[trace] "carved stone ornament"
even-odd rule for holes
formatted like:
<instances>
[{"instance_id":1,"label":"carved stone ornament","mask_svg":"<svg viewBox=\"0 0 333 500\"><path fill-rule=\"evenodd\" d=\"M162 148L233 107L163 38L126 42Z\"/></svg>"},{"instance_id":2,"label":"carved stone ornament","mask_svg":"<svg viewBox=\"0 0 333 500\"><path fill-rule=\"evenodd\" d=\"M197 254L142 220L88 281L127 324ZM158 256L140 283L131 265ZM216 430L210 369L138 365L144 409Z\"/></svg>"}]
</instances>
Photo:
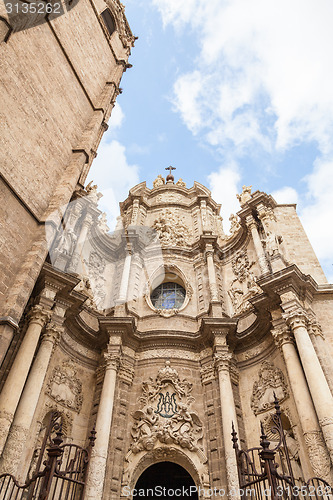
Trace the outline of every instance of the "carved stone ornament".
<instances>
[{"instance_id":1,"label":"carved stone ornament","mask_svg":"<svg viewBox=\"0 0 333 500\"><path fill-rule=\"evenodd\" d=\"M232 237L237 233L238 233L241 228L241 224L240 224L238 216L234 214L231 214L229 218L230 224L231 222L230 229L230 235L226 238L228 239Z\"/></svg>"},{"instance_id":2,"label":"carved stone ornament","mask_svg":"<svg viewBox=\"0 0 333 500\"><path fill-rule=\"evenodd\" d=\"M274 407L274 393L281 404L289 395L288 388L283 373L278 367L274 367L270 362L266 361L262 363L259 373L259 380L254 382L251 400L251 407L255 415L266 411Z\"/></svg>"},{"instance_id":3,"label":"carved stone ornament","mask_svg":"<svg viewBox=\"0 0 333 500\"><path fill-rule=\"evenodd\" d=\"M234 314L241 314L253 308L248 300L255 295L263 293L260 287L256 282L256 278L250 268L256 263L254 262L250 263L246 251L241 251L232 259L232 268L236 277L230 282L228 293L229 296L234 309Z\"/></svg>"},{"instance_id":4,"label":"carved stone ornament","mask_svg":"<svg viewBox=\"0 0 333 500\"><path fill-rule=\"evenodd\" d=\"M164 179L160 173L155 180L153 182L153 188L156 188L164 185L165 183L165 177Z\"/></svg>"},{"instance_id":5,"label":"carved stone ornament","mask_svg":"<svg viewBox=\"0 0 333 500\"><path fill-rule=\"evenodd\" d=\"M134 412L133 417L135 421L131 431L133 442L130 449L135 454L144 450L152 450L158 442L165 444L176 444L185 449L192 451L197 451L201 449L199 442L202 438L203 432L203 425L198 415L190 407L194 400L191 394L192 384L185 379L181 380L177 371L170 366L170 362L166 360L165 367L159 370L155 380L151 378L142 384L142 395L138 401L142 404L142 408Z\"/></svg>"},{"instance_id":6,"label":"carved stone ornament","mask_svg":"<svg viewBox=\"0 0 333 500\"><path fill-rule=\"evenodd\" d=\"M64 361L61 366L57 366L54 368L53 373L47 385L46 394L58 403L78 413L80 412L83 400L82 391L82 383L76 376L77 371L75 364L72 360L69 359Z\"/></svg>"},{"instance_id":7,"label":"carved stone ornament","mask_svg":"<svg viewBox=\"0 0 333 500\"><path fill-rule=\"evenodd\" d=\"M305 441L308 451L309 456L313 470L315 476L320 477L331 483L330 469L331 467L329 454L328 453L320 431L314 431L312 432L306 432L304 435Z\"/></svg>"},{"instance_id":8,"label":"carved stone ornament","mask_svg":"<svg viewBox=\"0 0 333 500\"><path fill-rule=\"evenodd\" d=\"M190 245L190 233L188 228L183 217L179 217L175 209L164 209L160 214L157 219L155 219L153 226L157 233L159 238L160 243L162 247L175 246L179 246L186 247Z\"/></svg>"}]
</instances>

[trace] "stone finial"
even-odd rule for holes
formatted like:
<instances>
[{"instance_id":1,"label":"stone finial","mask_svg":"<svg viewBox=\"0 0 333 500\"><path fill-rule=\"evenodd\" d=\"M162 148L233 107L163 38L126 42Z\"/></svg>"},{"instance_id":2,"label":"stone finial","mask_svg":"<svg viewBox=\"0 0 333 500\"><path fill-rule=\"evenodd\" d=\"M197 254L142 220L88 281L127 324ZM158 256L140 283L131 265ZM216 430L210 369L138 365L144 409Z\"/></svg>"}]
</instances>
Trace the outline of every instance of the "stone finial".
<instances>
[{"instance_id":1,"label":"stone finial","mask_svg":"<svg viewBox=\"0 0 333 500\"><path fill-rule=\"evenodd\" d=\"M251 186L247 186L243 185L242 188L242 193L236 195L238 200L239 200L241 207L244 207L245 205L252 197L251 191L252 185Z\"/></svg>"}]
</instances>

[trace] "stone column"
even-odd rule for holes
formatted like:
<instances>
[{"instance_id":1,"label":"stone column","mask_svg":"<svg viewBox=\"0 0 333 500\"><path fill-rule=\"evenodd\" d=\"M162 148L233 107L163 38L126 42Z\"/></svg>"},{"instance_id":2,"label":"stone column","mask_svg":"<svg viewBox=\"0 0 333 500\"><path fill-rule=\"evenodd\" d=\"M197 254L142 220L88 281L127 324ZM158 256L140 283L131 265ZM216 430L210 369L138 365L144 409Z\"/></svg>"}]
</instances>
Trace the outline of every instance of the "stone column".
<instances>
[{"instance_id":1,"label":"stone column","mask_svg":"<svg viewBox=\"0 0 333 500\"><path fill-rule=\"evenodd\" d=\"M29 313L29 325L1 393L0 398L0 452L2 452L8 433L11 424L13 420L16 409L21 396L39 339L43 327L49 317L49 312L44 309L40 306L36 304Z\"/></svg>"},{"instance_id":2,"label":"stone column","mask_svg":"<svg viewBox=\"0 0 333 500\"><path fill-rule=\"evenodd\" d=\"M333 466L333 397L324 374L306 327L306 317L304 312L299 310L289 312L286 316L287 321L293 332L301 361L315 408L323 434L331 459Z\"/></svg>"},{"instance_id":3,"label":"stone column","mask_svg":"<svg viewBox=\"0 0 333 500\"><path fill-rule=\"evenodd\" d=\"M109 345L104 357L106 363L105 372L101 396L97 415L96 426L96 439L89 465L85 494L83 500L102 500L103 496L103 488L107 462L109 441L110 435L113 409L113 405L116 382L116 377L120 362L120 349L116 352L111 350Z\"/></svg>"},{"instance_id":4,"label":"stone column","mask_svg":"<svg viewBox=\"0 0 333 500\"><path fill-rule=\"evenodd\" d=\"M42 341L36 357L34 361L31 369L15 414L14 420L9 433L0 463L0 473L11 473L19 480L24 481L25 478L21 476L18 467L21 458L22 458L26 442L29 436L29 430L32 422L43 385L52 353L55 346L59 341L62 330L62 328L53 323L49 323L46 327L45 332L42 337Z\"/></svg>"},{"instance_id":5,"label":"stone column","mask_svg":"<svg viewBox=\"0 0 333 500\"><path fill-rule=\"evenodd\" d=\"M221 335L219 331L215 339L215 363L218 373L222 421L225 460L226 464L227 478L229 494L235 499L239 498L238 492L239 488L237 465L235 451L233 448L233 443L231 438L232 426L233 422L239 437L237 419L234 399L230 374L230 361L232 358L232 353L230 352L226 343L226 332Z\"/></svg>"},{"instance_id":6,"label":"stone column","mask_svg":"<svg viewBox=\"0 0 333 500\"><path fill-rule=\"evenodd\" d=\"M217 283L213 256L214 256L214 250L212 244L210 244L210 243L206 245L206 256L208 272L209 284L210 289L211 301L217 301L219 300Z\"/></svg>"},{"instance_id":7,"label":"stone column","mask_svg":"<svg viewBox=\"0 0 333 500\"><path fill-rule=\"evenodd\" d=\"M292 338L287 325L280 325L272 329L272 334L276 344L281 351L286 365L289 381L293 395L308 452L308 457L314 473L309 475L314 475L318 477L322 477L328 481L331 482L330 469L330 460L322 435L305 376Z\"/></svg>"},{"instance_id":8,"label":"stone column","mask_svg":"<svg viewBox=\"0 0 333 500\"><path fill-rule=\"evenodd\" d=\"M250 229L258 261L260 268L262 274L266 274L270 272L265 254L263 248L261 240L258 231L256 222L253 216L251 215L246 217L246 223L248 228Z\"/></svg>"},{"instance_id":9,"label":"stone column","mask_svg":"<svg viewBox=\"0 0 333 500\"><path fill-rule=\"evenodd\" d=\"M128 252L125 258L120 287L118 299L117 303L125 303L127 299L127 293L128 289L129 279L131 264L131 250L128 250Z\"/></svg>"}]
</instances>

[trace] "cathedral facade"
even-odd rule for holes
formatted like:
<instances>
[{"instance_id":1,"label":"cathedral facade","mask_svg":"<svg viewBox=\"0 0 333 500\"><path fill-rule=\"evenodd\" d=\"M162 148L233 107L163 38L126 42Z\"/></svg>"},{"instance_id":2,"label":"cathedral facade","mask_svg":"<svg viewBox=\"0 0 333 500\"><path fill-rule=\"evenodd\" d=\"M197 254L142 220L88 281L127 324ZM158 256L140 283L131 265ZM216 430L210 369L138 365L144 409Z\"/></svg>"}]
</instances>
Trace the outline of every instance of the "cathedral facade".
<instances>
[{"instance_id":1,"label":"cathedral facade","mask_svg":"<svg viewBox=\"0 0 333 500\"><path fill-rule=\"evenodd\" d=\"M0 31L4 110L1 116L4 141L0 186L3 199L1 206L0 361L0 499L45 498L52 487L52 499L113 500L136 497L138 492L163 485L194 488L191 498L239 497L243 474L235 449L249 450L259 446L260 432L263 449L268 441L278 449L276 414L281 425L284 448L278 470L287 470L293 481L305 482L314 476L333 484L333 379L332 356L333 286L328 283L296 213L295 205L279 205L270 195L245 185L239 195L240 211L230 217L231 231L225 235L219 207L206 187L196 182L189 189L182 179L158 176L150 189L144 182L132 188L120 206L121 212L116 229L110 233L105 216L97 207L100 196L96 185L85 186L87 174L120 89L119 84L135 40L127 22L122 4L117 0L81 0L59 17L47 16L29 26L1 11ZM53 469L57 481L66 477L74 490L39 482L51 470L43 467L49 449L52 457L67 456L65 472ZM71 453L85 457L76 470Z\"/></svg>"},{"instance_id":2,"label":"cathedral facade","mask_svg":"<svg viewBox=\"0 0 333 500\"><path fill-rule=\"evenodd\" d=\"M11 473L23 482L32 475L49 415L55 411L60 416L65 440L86 447L92 427L97 437L90 459L84 499L104 499L135 498L138 485L158 487L158 477L165 478L175 465L186 473L179 482L190 480L199 493L191 498L212 497L211 492L238 492L239 478L231 433L236 431L241 449L251 449L259 445L260 426L273 445L279 440L271 430L278 399L290 466L295 480L304 481L312 477L319 477L331 484L333 455L332 340L331 330L333 286L328 284L297 216L294 205L278 205L270 195L244 186L239 198L240 211L231 217L230 234L224 234L219 206L211 197L209 190L197 182L190 188L169 174L166 180L159 174L151 190L144 182L130 189L128 198L123 202L116 230L111 234L98 207L99 194L96 186L76 190L43 266L20 323L20 330L5 358L2 391L1 472Z\"/></svg>"}]
</instances>

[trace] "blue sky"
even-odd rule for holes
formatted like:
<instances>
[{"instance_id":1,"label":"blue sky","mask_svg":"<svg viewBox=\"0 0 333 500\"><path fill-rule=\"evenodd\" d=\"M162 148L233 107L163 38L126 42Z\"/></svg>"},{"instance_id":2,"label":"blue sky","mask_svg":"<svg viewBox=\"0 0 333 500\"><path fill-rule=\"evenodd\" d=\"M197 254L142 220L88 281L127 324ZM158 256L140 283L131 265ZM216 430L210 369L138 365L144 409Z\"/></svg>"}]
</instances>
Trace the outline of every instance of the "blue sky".
<instances>
[{"instance_id":1,"label":"blue sky","mask_svg":"<svg viewBox=\"0 0 333 500\"><path fill-rule=\"evenodd\" d=\"M126 14L134 34L139 36L130 58L133 67L124 74L121 84L124 93L120 95L88 178L97 183L104 196L101 201L101 209L107 211L110 228L114 226L119 202L126 198L129 188L144 179L151 188L153 179L169 165L176 166L175 179L182 177L189 187L197 180L210 188L215 200L222 204L222 213L227 231L229 215L239 209L236 194L243 184L271 193L279 203L297 203L300 217L329 280L333 283L333 205L331 201L333 193L333 33L331 26L333 3L329 0L279 0L209 0L125 0Z\"/></svg>"}]
</instances>

